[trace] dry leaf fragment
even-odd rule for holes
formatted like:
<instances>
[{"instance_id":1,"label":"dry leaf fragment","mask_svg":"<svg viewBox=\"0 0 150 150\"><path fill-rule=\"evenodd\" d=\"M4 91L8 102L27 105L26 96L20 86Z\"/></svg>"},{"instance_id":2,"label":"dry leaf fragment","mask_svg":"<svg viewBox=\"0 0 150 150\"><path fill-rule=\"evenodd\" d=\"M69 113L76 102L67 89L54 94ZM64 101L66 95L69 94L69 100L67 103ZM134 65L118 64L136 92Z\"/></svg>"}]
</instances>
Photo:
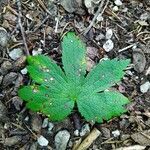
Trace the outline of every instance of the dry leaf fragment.
<instances>
[{"instance_id":1,"label":"dry leaf fragment","mask_svg":"<svg viewBox=\"0 0 150 150\"><path fill-rule=\"evenodd\" d=\"M135 133L131 135L131 137L133 140L141 145L146 146L150 146L150 130L146 130L146 131Z\"/></svg>"}]
</instances>

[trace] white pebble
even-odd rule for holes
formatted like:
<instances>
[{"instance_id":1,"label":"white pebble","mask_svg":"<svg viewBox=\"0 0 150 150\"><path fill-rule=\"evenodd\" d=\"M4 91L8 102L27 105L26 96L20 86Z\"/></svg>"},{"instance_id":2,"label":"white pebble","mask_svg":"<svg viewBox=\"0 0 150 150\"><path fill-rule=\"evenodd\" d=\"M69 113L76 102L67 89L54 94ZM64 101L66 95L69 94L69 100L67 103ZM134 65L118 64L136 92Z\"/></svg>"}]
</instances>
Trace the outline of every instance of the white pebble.
<instances>
[{"instance_id":1,"label":"white pebble","mask_svg":"<svg viewBox=\"0 0 150 150\"><path fill-rule=\"evenodd\" d=\"M90 132L90 129L89 124L85 124L81 129L80 134L80 136L83 136Z\"/></svg>"},{"instance_id":2,"label":"white pebble","mask_svg":"<svg viewBox=\"0 0 150 150\"><path fill-rule=\"evenodd\" d=\"M121 6L122 5L122 1L120 0L115 0L115 2L114 2L117 6Z\"/></svg>"},{"instance_id":3,"label":"white pebble","mask_svg":"<svg viewBox=\"0 0 150 150\"><path fill-rule=\"evenodd\" d=\"M116 137L120 136L120 131L118 130L114 130L116 131L112 131L113 136Z\"/></svg>"},{"instance_id":4,"label":"white pebble","mask_svg":"<svg viewBox=\"0 0 150 150\"><path fill-rule=\"evenodd\" d=\"M109 40L106 41L103 46L104 50L107 52L111 51L114 47L114 45L113 41L109 39Z\"/></svg>"},{"instance_id":5,"label":"white pebble","mask_svg":"<svg viewBox=\"0 0 150 150\"><path fill-rule=\"evenodd\" d=\"M76 129L74 132L75 137L76 136L79 136L79 130Z\"/></svg>"},{"instance_id":6,"label":"white pebble","mask_svg":"<svg viewBox=\"0 0 150 150\"><path fill-rule=\"evenodd\" d=\"M106 39L111 39L111 38L113 34L113 33L112 29L107 29L106 33L106 37L105 35Z\"/></svg>"},{"instance_id":7,"label":"white pebble","mask_svg":"<svg viewBox=\"0 0 150 150\"><path fill-rule=\"evenodd\" d=\"M122 12L126 13L128 10L128 8L126 6L123 10L122 8Z\"/></svg>"},{"instance_id":8,"label":"white pebble","mask_svg":"<svg viewBox=\"0 0 150 150\"><path fill-rule=\"evenodd\" d=\"M150 82L148 81L146 82L140 86L140 90L142 93L146 93L150 88Z\"/></svg>"},{"instance_id":9,"label":"white pebble","mask_svg":"<svg viewBox=\"0 0 150 150\"><path fill-rule=\"evenodd\" d=\"M139 79L138 75L137 77L136 75L135 79Z\"/></svg>"},{"instance_id":10,"label":"white pebble","mask_svg":"<svg viewBox=\"0 0 150 150\"><path fill-rule=\"evenodd\" d=\"M87 8L91 8L92 6L92 1L90 0L84 0L85 5Z\"/></svg>"},{"instance_id":11,"label":"white pebble","mask_svg":"<svg viewBox=\"0 0 150 150\"><path fill-rule=\"evenodd\" d=\"M118 6L114 6L113 9L114 12L117 12L119 10Z\"/></svg>"},{"instance_id":12,"label":"white pebble","mask_svg":"<svg viewBox=\"0 0 150 150\"><path fill-rule=\"evenodd\" d=\"M146 76L150 74L150 65L145 74Z\"/></svg>"},{"instance_id":13,"label":"white pebble","mask_svg":"<svg viewBox=\"0 0 150 150\"><path fill-rule=\"evenodd\" d=\"M48 125L48 118L45 118L43 121L42 128L46 128Z\"/></svg>"},{"instance_id":14,"label":"white pebble","mask_svg":"<svg viewBox=\"0 0 150 150\"><path fill-rule=\"evenodd\" d=\"M25 68L21 70L21 72L23 75L27 74L28 70L27 72L27 68Z\"/></svg>"},{"instance_id":15,"label":"white pebble","mask_svg":"<svg viewBox=\"0 0 150 150\"><path fill-rule=\"evenodd\" d=\"M53 129L54 125L53 123L49 122L48 125L48 131L51 131Z\"/></svg>"},{"instance_id":16,"label":"white pebble","mask_svg":"<svg viewBox=\"0 0 150 150\"><path fill-rule=\"evenodd\" d=\"M147 20L149 16L150 15L146 12L147 13L143 13L140 17L140 20Z\"/></svg>"},{"instance_id":17,"label":"white pebble","mask_svg":"<svg viewBox=\"0 0 150 150\"><path fill-rule=\"evenodd\" d=\"M16 48L12 50L9 54L9 56L12 58L10 59L16 60L22 56L23 54L23 53L22 49L18 48Z\"/></svg>"},{"instance_id":18,"label":"white pebble","mask_svg":"<svg viewBox=\"0 0 150 150\"><path fill-rule=\"evenodd\" d=\"M37 140L39 144L39 145L43 146L47 146L49 142L48 141L45 137L41 135Z\"/></svg>"},{"instance_id":19,"label":"white pebble","mask_svg":"<svg viewBox=\"0 0 150 150\"><path fill-rule=\"evenodd\" d=\"M39 52L35 50L34 50L33 49L32 54L34 56L39 54Z\"/></svg>"},{"instance_id":20,"label":"white pebble","mask_svg":"<svg viewBox=\"0 0 150 150\"><path fill-rule=\"evenodd\" d=\"M129 70L128 70L124 72L127 72L125 73L131 76L134 74Z\"/></svg>"},{"instance_id":21,"label":"white pebble","mask_svg":"<svg viewBox=\"0 0 150 150\"><path fill-rule=\"evenodd\" d=\"M33 18L31 14L26 14L26 16L29 20L33 21Z\"/></svg>"},{"instance_id":22,"label":"white pebble","mask_svg":"<svg viewBox=\"0 0 150 150\"><path fill-rule=\"evenodd\" d=\"M97 18L97 21L103 21L104 19L100 13Z\"/></svg>"},{"instance_id":23,"label":"white pebble","mask_svg":"<svg viewBox=\"0 0 150 150\"><path fill-rule=\"evenodd\" d=\"M29 121L29 116L26 116L24 120L27 121Z\"/></svg>"},{"instance_id":24,"label":"white pebble","mask_svg":"<svg viewBox=\"0 0 150 150\"><path fill-rule=\"evenodd\" d=\"M105 35L101 33L96 37L96 41L101 41L99 40L105 39Z\"/></svg>"},{"instance_id":25,"label":"white pebble","mask_svg":"<svg viewBox=\"0 0 150 150\"><path fill-rule=\"evenodd\" d=\"M41 135L37 140L38 144L41 146L47 146L49 142L48 141L46 138Z\"/></svg>"},{"instance_id":26,"label":"white pebble","mask_svg":"<svg viewBox=\"0 0 150 150\"><path fill-rule=\"evenodd\" d=\"M45 42L44 40L40 40L40 41L44 46Z\"/></svg>"},{"instance_id":27,"label":"white pebble","mask_svg":"<svg viewBox=\"0 0 150 150\"><path fill-rule=\"evenodd\" d=\"M10 124L6 123L4 125L4 129L8 130L10 128Z\"/></svg>"},{"instance_id":28,"label":"white pebble","mask_svg":"<svg viewBox=\"0 0 150 150\"><path fill-rule=\"evenodd\" d=\"M69 147L73 147L74 143L71 141L69 141L68 145Z\"/></svg>"},{"instance_id":29,"label":"white pebble","mask_svg":"<svg viewBox=\"0 0 150 150\"><path fill-rule=\"evenodd\" d=\"M33 50L32 53L33 56L41 54L43 50L40 48L37 49L39 50Z\"/></svg>"}]
</instances>

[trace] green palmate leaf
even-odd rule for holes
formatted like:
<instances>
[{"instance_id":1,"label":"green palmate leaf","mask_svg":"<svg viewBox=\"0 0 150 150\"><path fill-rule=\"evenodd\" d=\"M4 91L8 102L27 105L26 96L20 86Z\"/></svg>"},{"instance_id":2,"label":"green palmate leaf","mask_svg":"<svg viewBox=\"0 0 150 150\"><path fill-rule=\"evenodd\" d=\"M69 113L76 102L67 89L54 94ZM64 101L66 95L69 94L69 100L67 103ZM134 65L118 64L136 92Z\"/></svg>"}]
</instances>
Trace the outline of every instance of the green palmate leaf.
<instances>
[{"instance_id":1,"label":"green palmate leaf","mask_svg":"<svg viewBox=\"0 0 150 150\"><path fill-rule=\"evenodd\" d=\"M86 62L85 58L86 54L85 55L86 51L85 45L73 32L69 32L63 39L62 46L62 57L63 67L65 71L66 75L68 78L68 80L71 80L77 83L81 82L82 81L84 76L86 72Z\"/></svg>"},{"instance_id":2,"label":"green palmate leaf","mask_svg":"<svg viewBox=\"0 0 150 150\"><path fill-rule=\"evenodd\" d=\"M67 84L68 84L66 81L67 79L64 73L58 65L57 67L57 64L47 56L44 56L41 55L37 56L29 56L27 60L29 64L29 66L27 66L28 71L30 75L30 76L36 83L41 84L49 88L52 92L53 93L57 93L61 95L62 92L67 88Z\"/></svg>"},{"instance_id":3,"label":"green palmate leaf","mask_svg":"<svg viewBox=\"0 0 150 150\"><path fill-rule=\"evenodd\" d=\"M87 90L87 94L89 93L90 95L89 91L92 92L97 92L102 91L109 88L114 85L119 81L121 80L121 79L124 75L125 74L123 70L126 68L130 61L128 60L122 60L118 61L117 59L109 60L110 59L103 61L98 64L87 76L84 83L83 88L86 92Z\"/></svg>"},{"instance_id":4,"label":"green palmate leaf","mask_svg":"<svg viewBox=\"0 0 150 150\"><path fill-rule=\"evenodd\" d=\"M109 88L115 84L120 81L124 74L123 70L124 70L129 63L129 60L121 60L119 61L115 59L111 60L101 61L85 78L86 69L86 65L85 56L86 58L85 50L86 50L85 46L77 36L73 32L69 32L64 36L62 44L62 59L64 71L51 59L47 56L41 56L43 55L35 56L29 56L27 60L28 62L28 66L27 68L30 76L33 80L32 85L26 86L20 89L18 93L21 98L27 102L27 107L32 110L40 112L48 116L52 120L61 120L68 116L71 112L76 102L80 112L84 116L86 120L91 121L101 122L104 120L108 120L115 116L119 116L121 113L125 112L123 105L128 104L128 99L121 94L120 93L111 91L107 92L105 90Z\"/></svg>"},{"instance_id":5,"label":"green palmate leaf","mask_svg":"<svg viewBox=\"0 0 150 150\"><path fill-rule=\"evenodd\" d=\"M43 86L34 85L30 86L26 86L19 90L19 96L24 100L28 102L27 104L27 108L32 109L30 110L41 112L46 115L52 120L56 121L61 120L68 116L71 112L74 106L74 101L73 101L69 98L64 97L66 96L61 95L61 96L57 94L53 93L48 89L45 87Z\"/></svg>"},{"instance_id":6,"label":"green palmate leaf","mask_svg":"<svg viewBox=\"0 0 150 150\"><path fill-rule=\"evenodd\" d=\"M47 56L44 56L40 55L38 56L29 56L27 60L29 64L29 66L27 68L30 75L33 80L37 83L46 85L50 83L50 84L55 83L60 83L58 84L66 82L66 77L64 73L58 65L57 67L57 64ZM55 82L50 82L54 80L55 78Z\"/></svg>"},{"instance_id":7,"label":"green palmate leaf","mask_svg":"<svg viewBox=\"0 0 150 150\"><path fill-rule=\"evenodd\" d=\"M128 99L121 94L117 92L112 92L108 91L110 92L94 93L91 95L89 95L85 93L85 96L79 98L77 102L77 105L80 112L85 118L86 120L95 122L99 122L99 123L103 121L104 120L108 120L112 118L113 117L118 116L122 113L126 111L125 110L123 107L123 105L127 104L129 102Z\"/></svg>"}]
</instances>

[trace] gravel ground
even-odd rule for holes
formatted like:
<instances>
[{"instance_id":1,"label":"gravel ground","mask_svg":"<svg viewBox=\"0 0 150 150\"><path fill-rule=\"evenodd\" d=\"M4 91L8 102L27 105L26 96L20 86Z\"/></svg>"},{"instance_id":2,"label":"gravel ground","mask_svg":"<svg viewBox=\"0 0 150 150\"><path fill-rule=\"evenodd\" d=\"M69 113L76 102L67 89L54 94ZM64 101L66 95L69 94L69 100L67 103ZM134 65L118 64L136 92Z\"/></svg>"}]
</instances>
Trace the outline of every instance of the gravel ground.
<instances>
[{"instance_id":1,"label":"gravel ground","mask_svg":"<svg viewBox=\"0 0 150 150\"><path fill-rule=\"evenodd\" d=\"M0 150L45 150L49 149L64 150L80 150L79 145L86 146L84 139L88 139L91 143L88 147L89 150L106 150L110 149L125 150L135 150L150 149L150 1L146 0L142 1L138 0L128 1L130 0L106 0L108 1L100 0L48 0L20 0L8 1L4 0L0 2ZM87 64L88 72L100 59L111 58L126 58L131 59L131 63L126 70L126 75L119 84L114 87L130 99L131 103L127 106L128 112L123 115L102 124L93 124L85 121L77 111L61 122L52 122L47 118L41 114L32 112L25 107L25 103L18 97L17 92L20 86L30 82L26 67L26 56L31 55L45 54L49 56L61 65L61 49L60 42L62 37L68 31L75 31L86 44L88 61Z\"/></svg>"}]
</instances>

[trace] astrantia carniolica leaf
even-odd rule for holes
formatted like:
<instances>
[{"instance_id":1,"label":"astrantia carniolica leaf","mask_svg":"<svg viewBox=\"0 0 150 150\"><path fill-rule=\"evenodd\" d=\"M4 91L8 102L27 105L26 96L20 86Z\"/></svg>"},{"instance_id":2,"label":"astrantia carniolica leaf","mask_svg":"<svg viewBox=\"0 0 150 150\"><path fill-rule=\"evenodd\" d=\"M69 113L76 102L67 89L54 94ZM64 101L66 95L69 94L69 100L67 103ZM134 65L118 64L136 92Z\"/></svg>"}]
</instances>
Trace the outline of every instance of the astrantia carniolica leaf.
<instances>
[{"instance_id":1,"label":"astrantia carniolica leaf","mask_svg":"<svg viewBox=\"0 0 150 150\"><path fill-rule=\"evenodd\" d=\"M62 120L70 114L73 109L75 103L77 103L78 109L80 113L84 116L87 121L101 122L104 120L108 120L125 112L125 110L123 106L129 102L128 99L121 94L117 92L109 91L104 91L119 82L124 75L124 70L127 66L129 64L129 60L121 60L119 61L115 59L111 60L107 60L100 62L85 78L86 70L86 59L85 61L86 53L86 49L84 44L73 32L69 32L64 36L62 44L62 58L64 73L62 70L54 61L47 56L40 55L38 56L29 56L27 60L29 64L27 68L30 76L33 80L33 84L29 86L25 86L19 90L19 96L27 102L27 107L34 111L40 112L48 116L52 120Z\"/></svg>"},{"instance_id":2,"label":"astrantia carniolica leaf","mask_svg":"<svg viewBox=\"0 0 150 150\"><path fill-rule=\"evenodd\" d=\"M86 61L85 59L86 55L86 51L85 44L72 32L71 32L64 36L62 44L62 57L63 67L65 71L66 77L67 75L68 80L71 80L77 83L82 82L83 80L83 78L86 72Z\"/></svg>"}]
</instances>

